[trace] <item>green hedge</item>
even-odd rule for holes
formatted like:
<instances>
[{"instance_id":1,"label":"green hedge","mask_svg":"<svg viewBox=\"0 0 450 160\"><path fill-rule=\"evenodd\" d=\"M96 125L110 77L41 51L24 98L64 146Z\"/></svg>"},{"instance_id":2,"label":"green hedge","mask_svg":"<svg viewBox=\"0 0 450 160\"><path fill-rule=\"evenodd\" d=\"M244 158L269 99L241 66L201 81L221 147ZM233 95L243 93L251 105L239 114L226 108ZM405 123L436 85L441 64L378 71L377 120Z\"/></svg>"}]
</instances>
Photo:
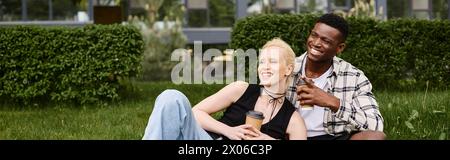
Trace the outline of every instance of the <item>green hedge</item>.
<instances>
[{"instance_id":1,"label":"green hedge","mask_svg":"<svg viewBox=\"0 0 450 160\"><path fill-rule=\"evenodd\" d=\"M0 96L4 98L10 98L17 101L26 101L40 99L49 99L57 101L74 101L82 103L93 102L102 99L113 99L118 98L118 90L120 86L119 80L123 77L136 76L140 71L140 65L144 45L142 38L138 30L131 26L113 25L90 25L80 28L74 28L52 27L51 28L23 26L0 28Z\"/></svg>"},{"instance_id":2,"label":"green hedge","mask_svg":"<svg viewBox=\"0 0 450 160\"><path fill-rule=\"evenodd\" d=\"M378 21L370 19L363 19L349 18L350 34L347 40L347 49L339 56L364 71L375 87L389 88L417 86L424 86L428 80L431 87L450 87L450 21L446 20L442 21L416 20L412 19L403 19L383 21ZM310 31L319 15L303 14L301 15L263 15L248 17L237 22L233 28L231 44L231 48L240 49L260 48L266 41L276 37L280 37L291 45L298 56L305 52L305 47L306 39Z\"/></svg>"}]
</instances>

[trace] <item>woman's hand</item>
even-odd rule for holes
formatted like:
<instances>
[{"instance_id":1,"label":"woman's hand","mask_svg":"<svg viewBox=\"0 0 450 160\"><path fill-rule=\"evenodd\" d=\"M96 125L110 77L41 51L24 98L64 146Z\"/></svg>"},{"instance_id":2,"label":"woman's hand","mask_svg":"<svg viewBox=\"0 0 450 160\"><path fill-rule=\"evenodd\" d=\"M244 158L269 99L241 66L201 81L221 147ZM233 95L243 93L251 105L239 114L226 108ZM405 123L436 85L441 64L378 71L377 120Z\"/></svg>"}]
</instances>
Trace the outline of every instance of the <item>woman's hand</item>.
<instances>
[{"instance_id":1,"label":"woman's hand","mask_svg":"<svg viewBox=\"0 0 450 160\"><path fill-rule=\"evenodd\" d=\"M258 130L252 126L249 129L253 132L257 133L259 135L257 136L247 136L246 135L245 140L275 140L275 139L266 134L263 133Z\"/></svg>"},{"instance_id":2,"label":"woman's hand","mask_svg":"<svg viewBox=\"0 0 450 160\"><path fill-rule=\"evenodd\" d=\"M258 134L252 130L251 131L252 126L247 124L245 124L243 125L232 127L229 128L231 129L224 131L223 135L227 137L231 140L241 140L245 139L249 136L253 137L257 137L260 135Z\"/></svg>"}]
</instances>

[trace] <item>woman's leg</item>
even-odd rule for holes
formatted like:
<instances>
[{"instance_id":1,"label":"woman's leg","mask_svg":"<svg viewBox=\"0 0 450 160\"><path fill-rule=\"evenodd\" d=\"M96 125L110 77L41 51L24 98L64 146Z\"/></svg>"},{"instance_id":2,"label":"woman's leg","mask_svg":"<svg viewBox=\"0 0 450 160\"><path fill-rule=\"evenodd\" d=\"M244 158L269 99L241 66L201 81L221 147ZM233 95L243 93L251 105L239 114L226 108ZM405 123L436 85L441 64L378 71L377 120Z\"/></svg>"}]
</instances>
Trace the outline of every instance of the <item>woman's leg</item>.
<instances>
[{"instance_id":1,"label":"woman's leg","mask_svg":"<svg viewBox=\"0 0 450 160\"><path fill-rule=\"evenodd\" d=\"M159 95L156 100L154 107L144 134L143 140L210 140L212 139L205 130L204 131L196 121L194 116L192 112L190 103L186 96L180 92L176 90L166 90Z\"/></svg>"}]
</instances>

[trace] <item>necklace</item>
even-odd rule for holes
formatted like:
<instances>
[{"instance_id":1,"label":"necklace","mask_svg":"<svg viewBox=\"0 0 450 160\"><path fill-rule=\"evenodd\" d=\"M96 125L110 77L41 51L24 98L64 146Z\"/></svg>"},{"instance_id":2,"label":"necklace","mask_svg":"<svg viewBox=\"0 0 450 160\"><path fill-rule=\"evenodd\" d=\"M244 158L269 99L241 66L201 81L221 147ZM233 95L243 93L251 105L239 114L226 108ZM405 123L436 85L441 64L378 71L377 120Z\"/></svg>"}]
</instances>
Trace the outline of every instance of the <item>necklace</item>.
<instances>
[{"instance_id":1,"label":"necklace","mask_svg":"<svg viewBox=\"0 0 450 160\"><path fill-rule=\"evenodd\" d=\"M268 90L264 87L262 88L263 90L271 99L269 100L269 104L273 104L273 106L269 119L269 121L271 121L273 117L272 117L278 103L281 104L283 103L283 99L282 98L284 97L285 93L275 93ZM277 95L277 97L274 96Z\"/></svg>"}]
</instances>

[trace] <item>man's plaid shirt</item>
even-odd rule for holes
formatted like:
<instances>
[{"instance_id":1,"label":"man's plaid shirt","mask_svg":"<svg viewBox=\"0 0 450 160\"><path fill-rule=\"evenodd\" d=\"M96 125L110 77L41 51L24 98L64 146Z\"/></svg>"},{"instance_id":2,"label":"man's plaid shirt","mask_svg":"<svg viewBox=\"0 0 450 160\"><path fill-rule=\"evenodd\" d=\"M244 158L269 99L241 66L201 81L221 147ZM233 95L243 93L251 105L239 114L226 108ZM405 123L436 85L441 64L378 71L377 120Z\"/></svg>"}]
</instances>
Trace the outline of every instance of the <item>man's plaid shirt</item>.
<instances>
[{"instance_id":1,"label":"man's plaid shirt","mask_svg":"<svg viewBox=\"0 0 450 160\"><path fill-rule=\"evenodd\" d=\"M332 71L327 78L328 86L330 86L327 91L330 94L340 99L340 108L335 113L328 108L325 108L324 123L325 132L332 135L339 135L344 132L359 131L369 130L378 131L383 131L383 119L379 111L379 108L374 96L371 91L372 89L372 85L362 71L353 66L349 63L337 57L333 57ZM293 77L294 78L293 83L288 87L287 96L288 100L294 104L298 109L299 105L297 100L296 85L301 76L303 75L302 71L303 61L305 63L306 53L296 58L296 59Z\"/></svg>"}]
</instances>

